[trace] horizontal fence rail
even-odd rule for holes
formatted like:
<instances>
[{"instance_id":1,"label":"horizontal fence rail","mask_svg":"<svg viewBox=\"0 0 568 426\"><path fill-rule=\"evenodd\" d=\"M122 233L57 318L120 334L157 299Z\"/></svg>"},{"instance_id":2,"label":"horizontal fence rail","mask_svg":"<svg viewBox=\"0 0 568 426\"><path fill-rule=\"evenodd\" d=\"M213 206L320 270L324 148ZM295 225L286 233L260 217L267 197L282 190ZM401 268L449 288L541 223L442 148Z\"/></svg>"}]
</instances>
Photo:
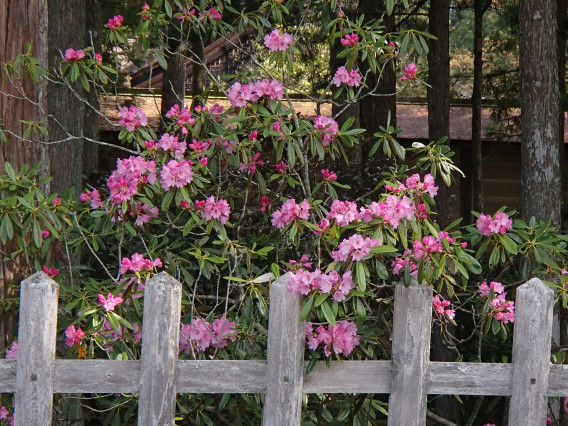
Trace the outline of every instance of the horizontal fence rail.
<instances>
[{"instance_id":1,"label":"horizontal fence rail","mask_svg":"<svg viewBox=\"0 0 568 426\"><path fill-rule=\"evenodd\" d=\"M547 396L568 396L568 365L551 365L549 361L552 326L553 291L536 278L518 288L512 363L429 362L432 288L414 282L408 287L396 285L392 361L333 361L329 368L324 361L318 362L312 372L305 374L307 364L303 359L305 341L303 324L299 321L301 301L287 290L289 276L285 275L272 283L270 293L268 360L177 360L181 294L181 284L165 273L158 274L147 283L143 319L142 359L126 361L102 360L55 360L55 341L57 298L57 284L43 273L38 273L22 282L19 333L19 360L0 360L0 393L16 393L16 425L50 423L53 393L138 393L140 397L138 424L174 424L176 393L265 393L264 425L300 425L301 393L368 393L389 394L389 425L426 425L425 403L427 394L488 395L511 396L509 419L523 419L513 424L541 425L546 423Z\"/></svg>"}]
</instances>

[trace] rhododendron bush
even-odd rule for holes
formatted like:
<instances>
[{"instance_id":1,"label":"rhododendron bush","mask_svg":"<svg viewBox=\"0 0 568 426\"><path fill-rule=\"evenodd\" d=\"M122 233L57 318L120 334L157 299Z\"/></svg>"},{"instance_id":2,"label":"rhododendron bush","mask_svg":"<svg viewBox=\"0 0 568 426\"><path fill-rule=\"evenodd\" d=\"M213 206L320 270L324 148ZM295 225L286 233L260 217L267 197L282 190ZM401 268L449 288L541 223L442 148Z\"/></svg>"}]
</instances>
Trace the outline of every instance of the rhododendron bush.
<instances>
[{"instance_id":1,"label":"rhododendron bush","mask_svg":"<svg viewBox=\"0 0 568 426\"><path fill-rule=\"evenodd\" d=\"M555 287L564 308L568 303L565 239L546 223L524 222L507 210L477 214L477 222L460 228L460 219L442 230L436 220L436 202L439 186L451 182L453 166L448 146L434 142L403 148L389 132L366 136L365 129L353 128L354 119L343 115L306 117L297 113L289 96L297 94L288 74L294 66L295 42L302 28L287 25L288 6L278 1L255 11L238 12L226 3L225 11L205 2L199 6L175 1L143 4L137 26L126 25L122 16L110 17L105 27L108 46L104 54L110 58L132 38L143 51L152 50L161 64L170 52L159 43L161 31L168 22L177 23L182 39L191 27L212 38L256 30L259 48L250 61L259 64L264 55L273 66L219 79L212 77L212 88L226 94L230 107L204 99L203 104L175 105L164 113L163 129L152 128L143 110L135 105L119 105L116 127L123 152L112 171L101 181L76 193L46 195L38 189L37 166L16 171L7 163L5 175L1 176L0 238L3 244L15 239L20 249L4 256L17 262L24 275L43 270L61 284L58 356L70 358L136 359L140 356L145 283L156 273L165 270L184 285L178 355L183 359L265 359L270 282L289 271L289 291L302 300L301 320L306 322L306 356L312 369L316 360L350 359L389 359L394 284L409 284L412 276L437 290L432 302L433 320L458 357L494 362L510 355L510 329L514 321L514 289L526 279L536 274ZM386 34L378 23L349 19L338 2L318 4L316 10L326 13L330 44L340 40L345 64L329 72L325 101L344 91L348 102L357 100L369 74L392 62L399 71L400 89L417 82L418 66L405 60L410 45L419 48L427 35L414 31ZM222 424L227 417L249 425L259 423L260 396L178 396L179 417L200 424ZM305 424L316 424L322 418L330 422L337 416L356 424L370 424L385 413L385 398L370 395L329 397L316 395L306 398ZM91 46L64 46L59 77L64 84L79 80L86 87L99 93L116 79L115 70ZM386 157L397 157L386 169L377 167L375 188L355 188L343 183L347 153L363 137L374 138L373 153L381 148ZM108 423L126 424L135 411L135 397L121 394L84 407L96 418L102 406ZM1 397L0 416L11 406L11 397ZM17 359L16 337L4 356ZM152 45L146 35L156 35ZM223 19L227 11L233 21Z\"/></svg>"}]
</instances>

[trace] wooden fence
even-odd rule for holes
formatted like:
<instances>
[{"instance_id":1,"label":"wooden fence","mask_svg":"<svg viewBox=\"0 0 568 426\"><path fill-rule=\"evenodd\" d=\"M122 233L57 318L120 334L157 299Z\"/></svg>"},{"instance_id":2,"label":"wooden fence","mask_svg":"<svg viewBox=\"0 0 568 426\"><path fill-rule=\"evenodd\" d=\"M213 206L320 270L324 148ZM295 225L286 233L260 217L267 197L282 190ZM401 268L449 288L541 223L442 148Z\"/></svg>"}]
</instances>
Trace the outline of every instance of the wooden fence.
<instances>
[{"instance_id":1,"label":"wooden fence","mask_svg":"<svg viewBox=\"0 0 568 426\"><path fill-rule=\"evenodd\" d=\"M428 394L485 395L511 396L509 419L511 425L545 425L547 415L547 396L568 396L568 365L551 365L549 361L552 327L553 291L536 278L517 289L513 352L513 362L509 364L447 362L430 362L429 358L432 312L432 289L427 285L396 286L392 349L392 361L354 361L332 362L329 369L322 360L308 376L304 374L305 331L300 321L300 300L287 290L288 276L284 276L272 283L270 291L268 354L267 361L177 360L180 314L181 284L165 272L154 276L147 284L145 292L142 350L141 361L87 360L55 360L58 285L43 273L37 273L21 283L18 360L0 360L0 392L16 392L16 425L49 425L51 421L53 393L139 393L138 425L174 425L176 393L265 393L263 424L273 426L300 425L302 393L390 393L388 425L424 425L426 421L426 398Z\"/></svg>"}]
</instances>

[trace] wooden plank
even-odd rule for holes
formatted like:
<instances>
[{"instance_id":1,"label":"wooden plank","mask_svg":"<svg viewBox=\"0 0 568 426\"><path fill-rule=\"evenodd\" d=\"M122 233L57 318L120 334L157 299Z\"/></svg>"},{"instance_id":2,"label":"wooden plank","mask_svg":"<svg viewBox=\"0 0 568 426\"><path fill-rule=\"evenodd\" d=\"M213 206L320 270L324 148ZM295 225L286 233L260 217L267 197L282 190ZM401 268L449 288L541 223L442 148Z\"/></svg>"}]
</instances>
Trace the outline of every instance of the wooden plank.
<instances>
[{"instance_id":1,"label":"wooden plank","mask_svg":"<svg viewBox=\"0 0 568 426\"><path fill-rule=\"evenodd\" d=\"M176 367L176 389L178 393L264 393L266 389L267 361L233 360L229 361L219 360L178 360Z\"/></svg>"},{"instance_id":2,"label":"wooden plank","mask_svg":"<svg viewBox=\"0 0 568 426\"><path fill-rule=\"evenodd\" d=\"M550 365L549 377L548 382L548 387L547 396L568 396L568 365Z\"/></svg>"},{"instance_id":3,"label":"wooden plank","mask_svg":"<svg viewBox=\"0 0 568 426\"><path fill-rule=\"evenodd\" d=\"M151 279L146 285L145 291L142 333L142 345L138 421L138 425L174 425L176 402L175 375L177 357L179 350L179 338L181 303L181 284L164 271Z\"/></svg>"},{"instance_id":4,"label":"wooden plank","mask_svg":"<svg viewBox=\"0 0 568 426\"><path fill-rule=\"evenodd\" d=\"M55 367L54 392L57 393L138 393L140 389L140 376L141 360L56 360Z\"/></svg>"},{"instance_id":5,"label":"wooden plank","mask_svg":"<svg viewBox=\"0 0 568 426\"><path fill-rule=\"evenodd\" d=\"M400 283L395 286L395 298L392 345L392 370L391 392L389 400L389 410L388 425L392 426L397 425L426 425L426 389L427 369L429 362L431 328L432 314L432 288L425 284L419 285L414 276L411 285L407 287Z\"/></svg>"},{"instance_id":6,"label":"wooden plank","mask_svg":"<svg viewBox=\"0 0 568 426\"><path fill-rule=\"evenodd\" d=\"M516 309L513 343L513 389L510 402L509 423L513 425L524 425L529 426L546 424L547 414L547 394L551 345L554 291L538 279L534 278L518 288L516 294Z\"/></svg>"},{"instance_id":7,"label":"wooden plank","mask_svg":"<svg viewBox=\"0 0 568 426\"><path fill-rule=\"evenodd\" d=\"M427 382L427 394L450 395L511 395L512 387L512 374L513 368L512 364L490 363L439 362L430 362L428 369Z\"/></svg>"},{"instance_id":8,"label":"wooden plank","mask_svg":"<svg viewBox=\"0 0 568 426\"><path fill-rule=\"evenodd\" d=\"M304 376L304 393L389 393L391 386L391 361L350 361L332 362L329 369L324 361L320 361L310 373Z\"/></svg>"},{"instance_id":9,"label":"wooden plank","mask_svg":"<svg viewBox=\"0 0 568 426\"><path fill-rule=\"evenodd\" d=\"M17 360L7 360L0 360L0 393L11 393L15 392L16 386L16 376Z\"/></svg>"},{"instance_id":10,"label":"wooden plank","mask_svg":"<svg viewBox=\"0 0 568 426\"><path fill-rule=\"evenodd\" d=\"M300 298L289 291L288 286L290 272L272 283L270 287L270 301L267 358L268 364L267 387L263 412L263 426L272 426L299 425L301 421L301 412L305 342L305 326L300 320L301 302Z\"/></svg>"},{"instance_id":11,"label":"wooden plank","mask_svg":"<svg viewBox=\"0 0 568 426\"><path fill-rule=\"evenodd\" d=\"M15 426L42 425L51 424L53 397L53 364L55 355L58 299L58 284L41 271L24 280L21 284L18 338L18 357L16 371Z\"/></svg>"}]
</instances>

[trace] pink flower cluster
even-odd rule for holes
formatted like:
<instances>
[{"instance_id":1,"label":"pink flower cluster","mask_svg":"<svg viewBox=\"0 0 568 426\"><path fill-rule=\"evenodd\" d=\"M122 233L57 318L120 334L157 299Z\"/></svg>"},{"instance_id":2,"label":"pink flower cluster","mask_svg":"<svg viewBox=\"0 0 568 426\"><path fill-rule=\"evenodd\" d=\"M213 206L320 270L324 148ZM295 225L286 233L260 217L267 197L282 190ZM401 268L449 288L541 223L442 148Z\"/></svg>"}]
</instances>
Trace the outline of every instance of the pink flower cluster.
<instances>
[{"instance_id":1,"label":"pink flower cluster","mask_svg":"<svg viewBox=\"0 0 568 426\"><path fill-rule=\"evenodd\" d=\"M97 189L94 189L90 192L86 192L81 194L79 199L83 202L89 201L90 203L90 207L93 209L97 209L103 206L100 193Z\"/></svg>"},{"instance_id":2,"label":"pink flower cluster","mask_svg":"<svg viewBox=\"0 0 568 426\"><path fill-rule=\"evenodd\" d=\"M422 241L416 240L413 243L413 250L406 249L402 257L396 257L392 264L393 268L393 274L398 275L400 271L405 269L407 263L409 263L409 270L412 275L418 274L417 265L421 259L427 260L435 253L443 253L443 240L445 239L449 244L453 244L455 241L455 237L450 237L447 232L443 231L444 232L439 232L437 238L433 236L426 236L422 238Z\"/></svg>"},{"instance_id":3,"label":"pink flower cluster","mask_svg":"<svg viewBox=\"0 0 568 426\"><path fill-rule=\"evenodd\" d=\"M379 240L368 237L364 237L358 234L355 234L344 240L338 245L337 250L333 251L331 255L334 261L347 262L351 256L352 261L362 261L370 254L373 247L381 245L380 244Z\"/></svg>"},{"instance_id":4,"label":"pink flower cluster","mask_svg":"<svg viewBox=\"0 0 568 426\"><path fill-rule=\"evenodd\" d=\"M110 293L108 293L106 299L102 294L98 294L97 298L99 302L107 312L112 311L120 304L123 302L123 298L119 296L114 296Z\"/></svg>"},{"instance_id":5,"label":"pink flower cluster","mask_svg":"<svg viewBox=\"0 0 568 426\"><path fill-rule=\"evenodd\" d=\"M477 227L480 233L484 236L489 236L492 234L504 234L512 228L512 221L507 214L501 211L498 211L494 218L488 215L481 214L477 220Z\"/></svg>"},{"instance_id":6,"label":"pink flower cluster","mask_svg":"<svg viewBox=\"0 0 568 426\"><path fill-rule=\"evenodd\" d=\"M280 100L284 97L284 86L278 80L274 79L270 82L267 78L248 84L242 84L236 81L229 90L227 97L233 107L241 107L246 106L247 102L256 103L263 97Z\"/></svg>"},{"instance_id":7,"label":"pink flower cluster","mask_svg":"<svg viewBox=\"0 0 568 426\"><path fill-rule=\"evenodd\" d=\"M322 146L328 146L332 142L336 135L339 129L338 124L336 121L329 117L320 115L315 117L314 122L314 128L317 130L322 132Z\"/></svg>"},{"instance_id":8,"label":"pink flower cluster","mask_svg":"<svg viewBox=\"0 0 568 426\"><path fill-rule=\"evenodd\" d=\"M146 20L150 19L150 17L148 13L151 9L149 5L145 2L143 6L142 7L140 14L141 18Z\"/></svg>"},{"instance_id":9,"label":"pink flower cluster","mask_svg":"<svg viewBox=\"0 0 568 426\"><path fill-rule=\"evenodd\" d=\"M0 420L4 420L8 419L9 415L9 411L7 410L5 406L0 406Z\"/></svg>"},{"instance_id":10,"label":"pink flower cluster","mask_svg":"<svg viewBox=\"0 0 568 426\"><path fill-rule=\"evenodd\" d=\"M167 152L172 152L177 160L181 160L187 149L187 142L178 142L179 138L167 133L164 133L156 145L156 147L161 149Z\"/></svg>"},{"instance_id":11,"label":"pink flower cluster","mask_svg":"<svg viewBox=\"0 0 568 426\"><path fill-rule=\"evenodd\" d=\"M326 217L329 221L334 220L341 227L349 225L351 223L361 218L357 210L357 203L349 201L334 200Z\"/></svg>"},{"instance_id":12,"label":"pink flower cluster","mask_svg":"<svg viewBox=\"0 0 568 426\"><path fill-rule=\"evenodd\" d=\"M193 163L191 161L181 160L183 161L170 160L168 163L163 165L160 176L161 177L160 182L163 187L166 191L173 187L180 188L184 187L193 181L193 171L192 167Z\"/></svg>"},{"instance_id":13,"label":"pink flower cluster","mask_svg":"<svg viewBox=\"0 0 568 426\"><path fill-rule=\"evenodd\" d=\"M455 316L455 310L451 309L446 309L450 304L450 302L446 300L440 300L440 295L435 295L437 296L433 296L432 301L433 307L437 314L441 317L445 316L449 319L453 319Z\"/></svg>"},{"instance_id":14,"label":"pink flower cluster","mask_svg":"<svg viewBox=\"0 0 568 426\"><path fill-rule=\"evenodd\" d=\"M337 174L334 172L328 169L322 169L321 172L323 179L328 182L335 181L337 180Z\"/></svg>"},{"instance_id":15,"label":"pink flower cluster","mask_svg":"<svg viewBox=\"0 0 568 426\"><path fill-rule=\"evenodd\" d=\"M215 219L218 219L223 226L228 220L230 215L230 205L225 199L221 199L215 203L215 199L212 194L205 202L203 206L202 215L205 220L208 221Z\"/></svg>"},{"instance_id":16,"label":"pink flower cluster","mask_svg":"<svg viewBox=\"0 0 568 426\"><path fill-rule=\"evenodd\" d=\"M6 351L5 356L6 359L14 359L14 360L18 358L18 345L17 341L14 340L10 346Z\"/></svg>"},{"instance_id":17,"label":"pink flower cluster","mask_svg":"<svg viewBox=\"0 0 568 426\"><path fill-rule=\"evenodd\" d=\"M85 336L85 334L81 328L76 329L74 325L69 325L65 331L66 340L65 343L67 346L71 347L75 344L80 342Z\"/></svg>"},{"instance_id":18,"label":"pink flower cluster","mask_svg":"<svg viewBox=\"0 0 568 426\"><path fill-rule=\"evenodd\" d=\"M423 182L421 182L419 174L414 174L406 179L406 188L415 190L419 193L428 193L431 197L435 197L438 191L438 187L435 185L435 181L433 176L427 173L424 177Z\"/></svg>"},{"instance_id":19,"label":"pink flower cluster","mask_svg":"<svg viewBox=\"0 0 568 426\"><path fill-rule=\"evenodd\" d=\"M359 344L361 336L357 334L357 328L355 323L345 320L337 322L335 325L328 325L327 329L322 325L318 326L315 330L311 322L307 322L305 326L306 336L308 340L308 348L315 351L319 347L323 347L324 353L328 358L332 352L336 354L347 356L351 354L355 346Z\"/></svg>"},{"instance_id":20,"label":"pink flower cluster","mask_svg":"<svg viewBox=\"0 0 568 426\"><path fill-rule=\"evenodd\" d=\"M86 56L84 50L80 49L79 48L76 52L73 48L69 48L65 50L64 54L64 58L66 62L73 61L77 61L82 59Z\"/></svg>"},{"instance_id":21,"label":"pink flower cluster","mask_svg":"<svg viewBox=\"0 0 568 426\"><path fill-rule=\"evenodd\" d=\"M236 323L232 321L228 321L225 315L220 318L215 320L211 323L207 322L200 318L194 318L191 324L182 324L179 337L179 351L189 354L193 345L197 351L205 351L208 347L218 348L227 346L228 341L236 341Z\"/></svg>"},{"instance_id":22,"label":"pink flower cluster","mask_svg":"<svg viewBox=\"0 0 568 426\"><path fill-rule=\"evenodd\" d=\"M278 29L274 29L271 33L265 35L264 40L264 44L271 52L275 52L280 51L285 52L293 43L293 39L292 35L284 32L281 36Z\"/></svg>"},{"instance_id":23,"label":"pink flower cluster","mask_svg":"<svg viewBox=\"0 0 568 426\"><path fill-rule=\"evenodd\" d=\"M133 196L137 193L139 184L143 184L147 183L152 184L156 183L157 178L156 171L156 165L154 161L147 161L144 157L138 156L132 156L127 159L117 159L117 167L108 178L107 185L110 191L110 197L114 203L120 203L131 200Z\"/></svg>"},{"instance_id":24,"label":"pink flower cluster","mask_svg":"<svg viewBox=\"0 0 568 426\"><path fill-rule=\"evenodd\" d=\"M120 267L120 275L125 275L128 271L137 272L148 271L152 271L154 267L162 267L162 263L160 258L155 258L153 261L149 259L145 259L141 254L135 252L130 259L126 257L122 259Z\"/></svg>"},{"instance_id":25,"label":"pink flower cluster","mask_svg":"<svg viewBox=\"0 0 568 426\"><path fill-rule=\"evenodd\" d=\"M505 324L509 322L514 322L515 315L514 312L515 310L514 301L506 301L506 294L504 286L498 282L491 282L488 286L486 282L484 282L479 285L479 290L482 297L487 297L491 296L493 297L489 302L489 306L491 310L490 314L493 314L497 320Z\"/></svg>"},{"instance_id":26,"label":"pink flower cluster","mask_svg":"<svg viewBox=\"0 0 568 426\"><path fill-rule=\"evenodd\" d=\"M358 36L355 32L351 34L345 34L345 35L341 40L341 42L342 46L346 47L348 46L352 47L356 46L359 40Z\"/></svg>"},{"instance_id":27,"label":"pink flower cluster","mask_svg":"<svg viewBox=\"0 0 568 426\"><path fill-rule=\"evenodd\" d=\"M59 271L57 268L53 267L49 268L45 265L43 265L42 270L43 272L51 278L55 278L59 273Z\"/></svg>"},{"instance_id":28,"label":"pink flower cluster","mask_svg":"<svg viewBox=\"0 0 568 426\"><path fill-rule=\"evenodd\" d=\"M318 291L323 294L330 294L334 301L340 302L345 300L351 289L355 288L353 283L351 271L347 271L341 277L337 271L332 270L329 274L325 274L318 269L312 272L302 269L298 269L295 273L291 273L288 288L291 293L306 295Z\"/></svg>"},{"instance_id":29,"label":"pink flower cluster","mask_svg":"<svg viewBox=\"0 0 568 426\"><path fill-rule=\"evenodd\" d=\"M147 223L152 219L157 217L159 212L158 207L152 207L147 204L144 203L140 204L135 204L134 209L136 215L135 226L141 226L146 223Z\"/></svg>"},{"instance_id":30,"label":"pink flower cluster","mask_svg":"<svg viewBox=\"0 0 568 426\"><path fill-rule=\"evenodd\" d=\"M121 27L124 20L124 19L121 15L117 15L108 20L107 26L110 30L115 31L120 27Z\"/></svg>"},{"instance_id":31,"label":"pink flower cluster","mask_svg":"<svg viewBox=\"0 0 568 426\"><path fill-rule=\"evenodd\" d=\"M186 126L189 125L193 125L195 121L190 112L188 107L184 106L181 110L178 104L174 104L166 114L167 118L177 119L177 124L183 128L181 130L184 135L188 133Z\"/></svg>"},{"instance_id":32,"label":"pink flower cluster","mask_svg":"<svg viewBox=\"0 0 568 426\"><path fill-rule=\"evenodd\" d=\"M355 68L348 72L345 66L340 66L336 71L332 80L332 82L336 87L340 87L343 83L350 87L356 87L360 86L362 79L361 75L358 68Z\"/></svg>"},{"instance_id":33,"label":"pink flower cluster","mask_svg":"<svg viewBox=\"0 0 568 426\"><path fill-rule=\"evenodd\" d=\"M213 20L221 20L223 15L214 8L212 7L207 11L205 11L200 14L200 21L203 22L208 17Z\"/></svg>"},{"instance_id":34,"label":"pink flower cluster","mask_svg":"<svg viewBox=\"0 0 568 426\"><path fill-rule=\"evenodd\" d=\"M253 155L253 156L248 163L242 162L240 162L239 169L239 171L249 171L247 172L252 175L256 174L257 166L261 166L264 165L264 161L260 159L261 154L262 153L258 152Z\"/></svg>"},{"instance_id":35,"label":"pink flower cluster","mask_svg":"<svg viewBox=\"0 0 568 426\"><path fill-rule=\"evenodd\" d=\"M411 62L405 67L404 72L404 76L400 77L402 81L410 81L415 80L418 69L416 65L416 64Z\"/></svg>"},{"instance_id":36,"label":"pink flower cluster","mask_svg":"<svg viewBox=\"0 0 568 426\"><path fill-rule=\"evenodd\" d=\"M102 332L108 341L102 346L108 351L112 353L113 347L111 341L117 341L122 340L124 332L124 326L119 326L117 331L112 327L105 317L105 320ZM134 343L139 343L142 338L142 329L138 323L132 323L133 330L128 330L132 336Z\"/></svg>"},{"instance_id":37,"label":"pink flower cluster","mask_svg":"<svg viewBox=\"0 0 568 426\"><path fill-rule=\"evenodd\" d=\"M268 196L264 195L262 195L259 202L260 207L260 211L264 212L268 208L270 208L271 204L269 199Z\"/></svg>"},{"instance_id":38,"label":"pink flower cluster","mask_svg":"<svg viewBox=\"0 0 568 426\"><path fill-rule=\"evenodd\" d=\"M272 225L279 229L283 229L283 228L297 220L297 219L308 220L310 213L311 206L307 200L301 201L303 203L297 204L295 199L288 199L283 204L281 210L275 210L272 214Z\"/></svg>"},{"instance_id":39,"label":"pink flower cluster","mask_svg":"<svg viewBox=\"0 0 568 426\"><path fill-rule=\"evenodd\" d=\"M131 132L135 131L138 127L147 125L148 121L147 117L143 110L132 105L128 108L123 106L120 110L120 114L121 118L118 123L125 126L128 131Z\"/></svg>"}]
</instances>

